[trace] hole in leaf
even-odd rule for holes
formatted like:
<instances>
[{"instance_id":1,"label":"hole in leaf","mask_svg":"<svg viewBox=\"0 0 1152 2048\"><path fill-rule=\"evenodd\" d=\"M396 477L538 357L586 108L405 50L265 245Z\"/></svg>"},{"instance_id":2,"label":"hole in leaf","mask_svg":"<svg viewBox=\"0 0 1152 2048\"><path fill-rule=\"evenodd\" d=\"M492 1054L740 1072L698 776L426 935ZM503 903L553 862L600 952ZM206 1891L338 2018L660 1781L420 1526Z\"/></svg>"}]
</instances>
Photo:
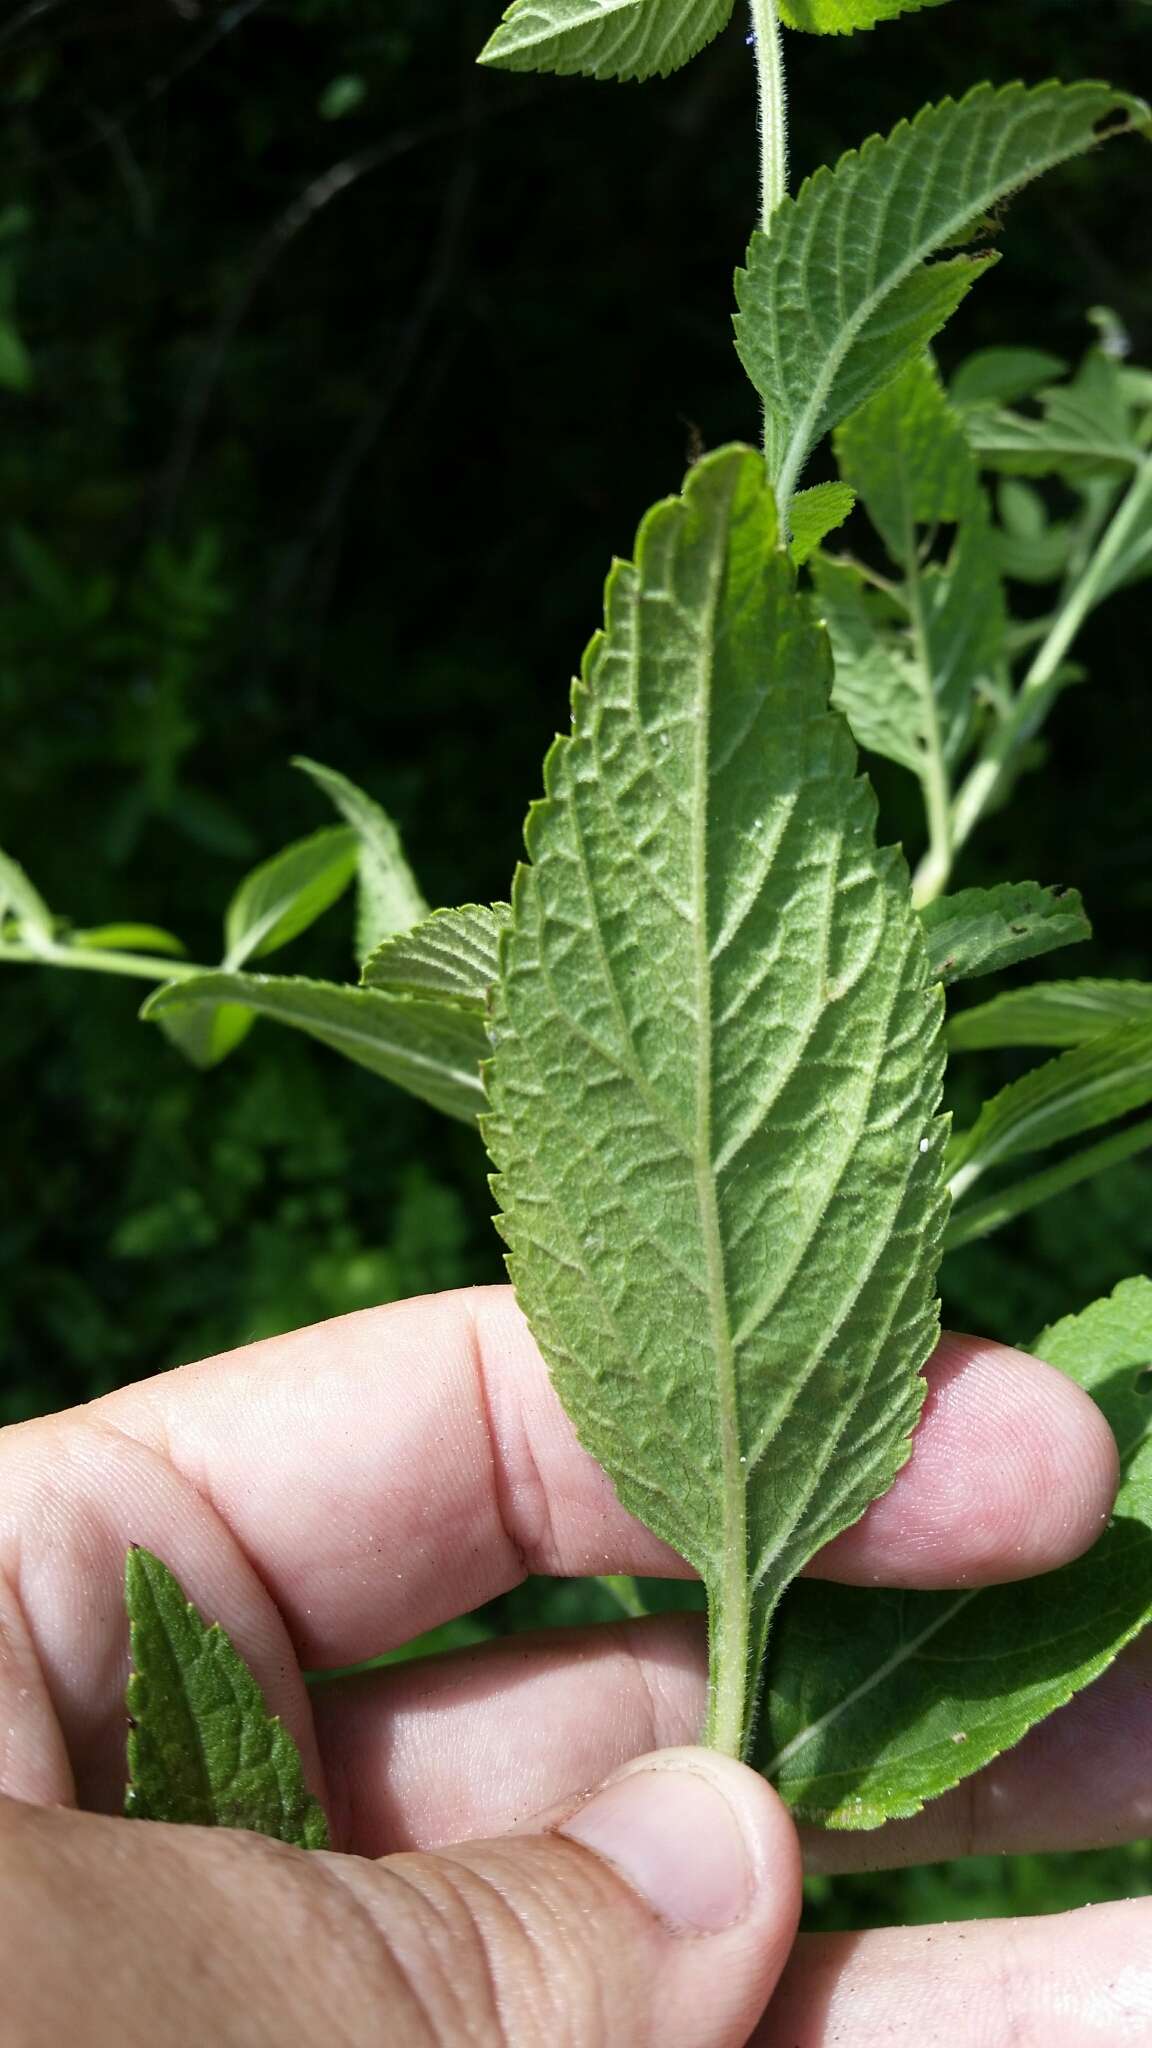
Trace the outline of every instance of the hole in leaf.
<instances>
[{"instance_id":1,"label":"hole in leaf","mask_svg":"<svg viewBox=\"0 0 1152 2048\"><path fill-rule=\"evenodd\" d=\"M1137 1394L1152 1398L1152 1361L1139 1369L1132 1388Z\"/></svg>"}]
</instances>

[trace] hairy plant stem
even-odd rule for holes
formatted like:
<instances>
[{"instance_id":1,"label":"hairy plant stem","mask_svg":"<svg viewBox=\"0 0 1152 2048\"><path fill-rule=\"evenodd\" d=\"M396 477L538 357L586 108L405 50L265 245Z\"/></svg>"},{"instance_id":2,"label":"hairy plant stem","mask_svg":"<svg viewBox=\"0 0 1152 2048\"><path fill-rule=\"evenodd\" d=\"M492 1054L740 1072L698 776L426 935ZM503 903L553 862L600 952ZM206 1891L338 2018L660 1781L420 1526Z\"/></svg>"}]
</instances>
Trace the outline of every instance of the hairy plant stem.
<instances>
[{"instance_id":1,"label":"hairy plant stem","mask_svg":"<svg viewBox=\"0 0 1152 2048\"><path fill-rule=\"evenodd\" d=\"M177 959L58 944L35 946L21 942L0 942L0 963L44 965L115 974L156 982L183 980L212 971L198 964Z\"/></svg>"},{"instance_id":2,"label":"hairy plant stem","mask_svg":"<svg viewBox=\"0 0 1152 2048\"><path fill-rule=\"evenodd\" d=\"M951 811L949 847L931 844L915 874L912 897L918 909L937 898L947 887L956 853L964 845L999 790L1004 774L1021 746L1041 724L1058 690L1061 666L1088 615L1106 592L1108 581L1138 527L1152 507L1152 457L1143 463L1041 643L1005 718L996 727L957 794Z\"/></svg>"},{"instance_id":3,"label":"hairy plant stem","mask_svg":"<svg viewBox=\"0 0 1152 2048\"><path fill-rule=\"evenodd\" d=\"M770 232L771 217L787 193L787 101L781 33L776 0L751 0L752 36L757 64L761 169L761 228L766 234Z\"/></svg>"}]
</instances>

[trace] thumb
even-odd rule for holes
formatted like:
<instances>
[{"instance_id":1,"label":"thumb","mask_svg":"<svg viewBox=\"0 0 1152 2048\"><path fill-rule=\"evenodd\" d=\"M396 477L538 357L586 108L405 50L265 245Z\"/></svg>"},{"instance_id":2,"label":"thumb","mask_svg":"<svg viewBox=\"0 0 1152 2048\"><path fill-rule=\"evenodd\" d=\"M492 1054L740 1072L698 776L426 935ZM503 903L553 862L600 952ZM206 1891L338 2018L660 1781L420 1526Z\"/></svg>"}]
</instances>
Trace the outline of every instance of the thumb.
<instances>
[{"instance_id":1,"label":"thumb","mask_svg":"<svg viewBox=\"0 0 1152 2048\"><path fill-rule=\"evenodd\" d=\"M400 1854L373 1865L332 1858L377 1929L387 1953L391 2036L411 2048L492 2048L579 2047L742 2048L758 2020L787 1958L799 1915L801 1879L798 1841L782 1803L762 1779L742 1765L703 1750L678 1748L631 1763L579 1806L543 1829L432 1854Z\"/></svg>"}]
</instances>

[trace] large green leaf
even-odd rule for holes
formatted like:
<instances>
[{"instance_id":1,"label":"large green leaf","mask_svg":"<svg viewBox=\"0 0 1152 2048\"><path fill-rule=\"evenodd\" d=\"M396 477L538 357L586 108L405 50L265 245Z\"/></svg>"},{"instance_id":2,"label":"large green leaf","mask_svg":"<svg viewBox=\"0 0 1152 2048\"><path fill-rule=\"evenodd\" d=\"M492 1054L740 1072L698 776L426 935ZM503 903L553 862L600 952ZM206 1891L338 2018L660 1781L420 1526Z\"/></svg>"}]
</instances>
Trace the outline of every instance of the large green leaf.
<instances>
[{"instance_id":1,"label":"large green leaf","mask_svg":"<svg viewBox=\"0 0 1152 2048\"><path fill-rule=\"evenodd\" d=\"M498 940L511 914L506 904L486 906L469 905L435 912L410 932L385 941L365 963L362 978L366 986L392 992L438 998L485 1012L489 995L498 977Z\"/></svg>"},{"instance_id":2,"label":"large green leaf","mask_svg":"<svg viewBox=\"0 0 1152 2048\"><path fill-rule=\"evenodd\" d=\"M865 29L907 13L945 4L945 0L780 0L779 11L781 21L790 27L818 34L846 34Z\"/></svg>"},{"instance_id":3,"label":"large green leaf","mask_svg":"<svg viewBox=\"0 0 1152 2048\"><path fill-rule=\"evenodd\" d=\"M407 931L428 915L429 908L405 855L398 830L384 809L344 775L302 755L292 764L308 775L332 802L357 836L359 883L357 923L357 956L362 962L390 934Z\"/></svg>"},{"instance_id":4,"label":"large green leaf","mask_svg":"<svg viewBox=\"0 0 1152 2048\"><path fill-rule=\"evenodd\" d=\"M945 984L986 975L1061 947L1090 939L1093 934L1078 891L1065 887L1045 887L1034 882L998 884L956 892L924 907L921 915L933 970Z\"/></svg>"},{"instance_id":5,"label":"large green leaf","mask_svg":"<svg viewBox=\"0 0 1152 2048\"><path fill-rule=\"evenodd\" d=\"M759 455L731 448L699 463L680 497L657 506L641 527L635 565L618 564L608 583L606 632L593 642L574 693L573 730L548 756L544 799L530 813L494 1006L488 1139L513 1282L576 1427L630 1509L695 1565L709 1593L713 1673L709 1739L735 1751L747 1742L768 1621L779 1594L809 1556L886 1488L906 1456L936 1322L934 1275L943 1224L940 1017L902 859L874 846L875 808L845 726L830 710L827 650L798 600Z\"/></svg>"},{"instance_id":6,"label":"large green leaf","mask_svg":"<svg viewBox=\"0 0 1152 2048\"><path fill-rule=\"evenodd\" d=\"M600 79L640 79L667 74L685 64L719 33L731 17L734 0L515 0L480 56L481 63L517 71L580 73Z\"/></svg>"},{"instance_id":7,"label":"large green leaf","mask_svg":"<svg viewBox=\"0 0 1152 2048\"><path fill-rule=\"evenodd\" d=\"M1152 1020L1132 1022L1102 1034L1029 1072L987 1102L973 1127L955 1139L950 1155L951 1183L957 1199L989 1168L1065 1141L1152 1102Z\"/></svg>"},{"instance_id":8,"label":"large green leaf","mask_svg":"<svg viewBox=\"0 0 1152 2048\"><path fill-rule=\"evenodd\" d=\"M975 1050L1013 1046L1073 1047L1129 1021L1152 1020L1152 982L1088 980L1055 981L1013 990L953 1017L948 1026L949 1043L957 1050Z\"/></svg>"},{"instance_id":9,"label":"large green leaf","mask_svg":"<svg viewBox=\"0 0 1152 2048\"><path fill-rule=\"evenodd\" d=\"M766 407L766 452L784 514L810 451L823 434L896 375L943 324L994 256L978 246L939 263L929 260L970 240L974 228L1023 184L1103 138L1148 121L1145 104L1095 82L1068 87L1052 83L1035 88L978 86L960 102L945 101L816 174L772 215L771 235L754 234L745 271L738 276L738 345L743 362Z\"/></svg>"},{"instance_id":10,"label":"large green leaf","mask_svg":"<svg viewBox=\"0 0 1152 2048\"><path fill-rule=\"evenodd\" d=\"M357 871L357 834L348 827L327 828L291 845L257 867L242 882L230 902L225 918L226 968L232 971L254 957L261 958L279 949L306 930L343 894Z\"/></svg>"},{"instance_id":11,"label":"large green leaf","mask_svg":"<svg viewBox=\"0 0 1152 2048\"><path fill-rule=\"evenodd\" d=\"M168 984L145 1001L140 1016L163 1025L210 1029L214 1019L237 1012L264 1017L302 1032L452 1116L471 1122L484 1105L478 1068L488 1049L483 1019L456 1004L295 978L219 971Z\"/></svg>"},{"instance_id":12,"label":"large green leaf","mask_svg":"<svg viewBox=\"0 0 1152 2048\"><path fill-rule=\"evenodd\" d=\"M251 1830L306 1849L328 1848L328 1828L321 1804L307 1791L298 1749L279 1719L269 1715L259 1686L219 1625L205 1626L169 1570L149 1552L135 1547L127 1556L126 1585L133 1669L127 1693L129 1784L125 1810L129 1817L156 1821Z\"/></svg>"},{"instance_id":13,"label":"large green leaf","mask_svg":"<svg viewBox=\"0 0 1152 2048\"><path fill-rule=\"evenodd\" d=\"M789 1592L774 1639L767 1702L756 1758L800 1817L840 1828L872 1828L894 1817L910 1816L1017 1742L1030 1729L1100 1675L1152 1616L1152 1406L1140 1376L1152 1357L1152 1281L1137 1279L1122 1283L1113 1296L1044 1332L1031 1349L1074 1379L1096 1399L1118 1438L1123 1474L1112 1525L1086 1557L1060 1571L1023 1583L950 1593L875 1591L804 1582Z\"/></svg>"}]
</instances>

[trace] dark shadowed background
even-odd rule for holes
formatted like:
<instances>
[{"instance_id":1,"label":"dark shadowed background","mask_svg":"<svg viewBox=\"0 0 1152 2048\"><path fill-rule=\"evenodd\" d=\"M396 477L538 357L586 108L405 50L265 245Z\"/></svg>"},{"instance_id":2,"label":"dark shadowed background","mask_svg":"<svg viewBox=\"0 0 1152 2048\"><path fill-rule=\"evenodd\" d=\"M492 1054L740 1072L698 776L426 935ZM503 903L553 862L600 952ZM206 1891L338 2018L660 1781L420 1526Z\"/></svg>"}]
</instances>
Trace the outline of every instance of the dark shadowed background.
<instances>
[{"instance_id":1,"label":"dark shadowed background","mask_svg":"<svg viewBox=\"0 0 1152 2048\"><path fill-rule=\"evenodd\" d=\"M652 499L676 487L694 448L757 433L755 403L730 346L731 281L756 205L752 74L741 21L684 74L643 88L503 77L473 66L496 9L478 0L8 0L0 40L0 842L78 925L129 915L177 929L196 958L216 957L221 907L247 864L328 818L287 757L300 750L346 770L392 809L432 902L504 896L545 744L565 718L568 678L597 619L604 571ZM4 1197L0 1215L0 1420L35 1413L218 1347L392 1296L500 1275L481 1152L473 1137L320 1050L264 1025L219 1073L198 1076L136 1012L136 984L8 968L0 985ZM1061 700L1046 757L979 839L961 879L1034 877L1083 889L1098 937L1053 971L1149 974L1152 881L1145 591L1114 600L1082 646L1091 679ZM1152 89L1152 7L1144 0L961 0L854 40L789 39L797 175L935 97L990 79L1101 76L1138 91ZM1087 307L1114 308L1143 361L1152 357L1148 147L1128 143L1052 177L1011 210L998 267L948 329L942 362L990 342L1034 342L1074 358L1088 342ZM964 1325L1019 1340L1152 1263L1152 1168L1133 1163L948 1264L947 1312ZM813 1910L840 1919L1045 1908L1148 1884L1146 1851L1106 1858L1017 1860L822 1888ZM351 915L341 908L283 958L285 969L348 975ZM888 831L915 839L917 818L897 777L880 785ZM556 1596L536 1593L509 1618L556 1617Z\"/></svg>"}]
</instances>

